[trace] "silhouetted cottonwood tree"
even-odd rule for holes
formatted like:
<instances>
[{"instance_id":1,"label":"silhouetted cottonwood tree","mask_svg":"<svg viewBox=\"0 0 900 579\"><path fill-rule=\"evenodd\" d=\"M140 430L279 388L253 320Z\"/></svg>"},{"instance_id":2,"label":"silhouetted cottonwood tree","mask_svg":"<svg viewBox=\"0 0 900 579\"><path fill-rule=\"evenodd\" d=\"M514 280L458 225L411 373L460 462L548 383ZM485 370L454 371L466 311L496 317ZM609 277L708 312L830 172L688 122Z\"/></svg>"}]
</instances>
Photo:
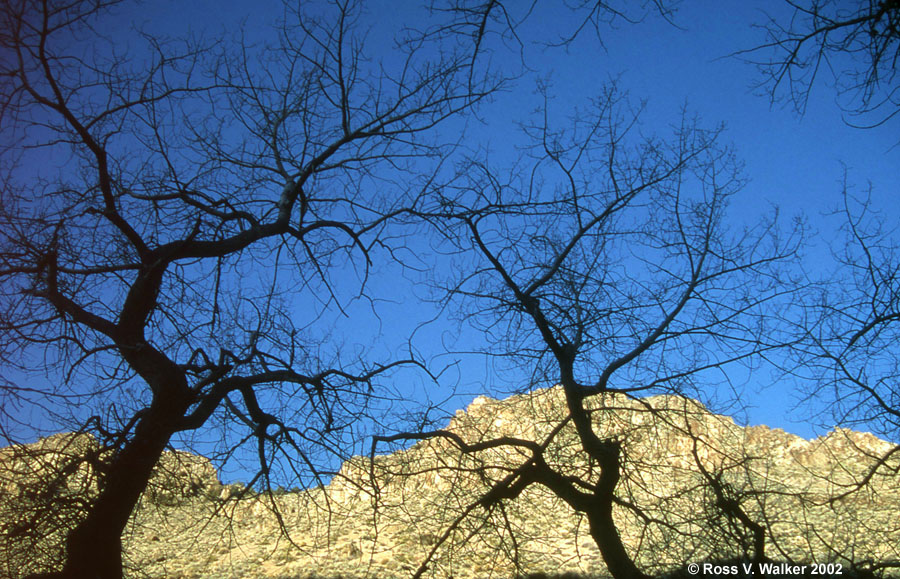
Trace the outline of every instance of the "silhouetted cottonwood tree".
<instances>
[{"instance_id":1,"label":"silhouetted cottonwood tree","mask_svg":"<svg viewBox=\"0 0 900 579\"><path fill-rule=\"evenodd\" d=\"M444 212L427 217L443 236L442 250L456 252L461 274L441 280L447 299L459 303L463 317L489 336L488 354L518 368L529 368L533 380L522 388L560 384L568 411L545 440L531 441L508 437L468 441L445 431L377 439L386 442L407 438L443 437L469 455L504 448L522 459L517 468L504 467L490 489L472 508L492 509L532 485L543 485L588 520L590 533L615 578L645 577L632 552L622 541L616 518L617 509L629 510L647 526L667 524L645 514L623 491L623 470L627 461L620 437L603 434L604 425L596 423L606 394L637 396L658 393L697 395L712 383L727 380L728 365L750 362L786 346L781 314L793 286L785 274L803 233L799 227L783 234L774 219L740 227L726 217L728 202L744 184L738 166L730 151L718 143L719 131L704 129L685 115L668 138L640 136L639 114L613 86L576 114L569 129L551 127L552 113L525 129L533 144L512 171L493 166L488 159L470 159L455 189L445 189ZM554 440L570 424L590 467L579 469L553 456ZM737 505L725 514L756 534L756 557L764 557L758 538L762 528ZM720 485L717 500L728 501Z\"/></svg>"},{"instance_id":2,"label":"silhouetted cottonwood tree","mask_svg":"<svg viewBox=\"0 0 900 579\"><path fill-rule=\"evenodd\" d=\"M379 388L378 378L401 364L419 364L414 358L375 362L355 351L343 356L322 316L341 307L348 295L367 295L366 275L383 250L405 245L404 231L391 225L420 206L415 163L440 156L444 150L430 134L434 127L467 111L496 87L472 68L471 42L458 42L443 29L402 35L384 60L367 53L355 1L306 6L299 12L286 8L283 24L261 41L207 46L122 30L133 7L117 2L11 0L3 3L0 37L0 109L4 147L0 219L0 323L3 363L21 370L23 378L7 375L3 396L7 426L44 410L46 426L94 432L103 444L96 496L86 505L85 516L67 531L65 565L49 577L122 577L121 535L163 451L176 434L201 430L215 421L258 450L258 481L266 481L277 452L290 457L297 478L315 477L329 462L320 453L343 454L342 446L358 440L353 424L391 393ZM27 373L46 366L52 386L28 384Z\"/></svg>"}]
</instances>

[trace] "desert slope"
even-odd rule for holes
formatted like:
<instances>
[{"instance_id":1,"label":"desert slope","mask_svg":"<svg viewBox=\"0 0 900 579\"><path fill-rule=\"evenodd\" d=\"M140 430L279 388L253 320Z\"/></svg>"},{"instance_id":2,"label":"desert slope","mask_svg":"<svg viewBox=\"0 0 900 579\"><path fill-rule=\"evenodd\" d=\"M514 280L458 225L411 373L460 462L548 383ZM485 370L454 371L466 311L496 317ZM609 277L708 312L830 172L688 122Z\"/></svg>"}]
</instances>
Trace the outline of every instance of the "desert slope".
<instances>
[{"instance_id":1,"label":"desert slope","mask_svg":"<svg viewBox=\"0 0 900 579\"><path fill-rule=\"evenodd\" d=\"M209 460L185 453L169 453L132 522L126 541L126 558L131 577L292 578L312 576L409 577L427 561L424 577L507 577L536 572L604 575L605 568L580 516L540 486L529 488L517 498L489 511L475 505L489 487L525 458L507 447L464 456L448 440L427 440L392 454L348 460L329 486L301 492L238 497L237 487L222 486ZM660 573L688 562L736 555L742 535L719 511L697 463L720 480L749 513L769 530L768 554L786 560L866 564L900 558L900 477L876 474L865 488L853 493L854 485L892 445L869 434L840 429L810 441L766 426L740 427L729 418L711 413L695 401L669 395L637 400L610 395L593 400L598 431L621 439L625 455L620 494L625 506L616 515L624 537L643 569ZM68 469L47 492L33 482L66 464L65 457L88 455L97 445L89 436L58 435L31 446L0 449L0 573L14 578L58 559L62 525L78 519L78 497L90 496L95 484L88 465ZM553 388L500 400L480 397L451 420L447 428L469 442L507 436L543 441L565 415L561 391ZM571 429L565 426L548 446L547 457L561 471L576 474L588 470ZM53 512L29 528L25 523L42 509Z\"/></svg>"}]
</instances>

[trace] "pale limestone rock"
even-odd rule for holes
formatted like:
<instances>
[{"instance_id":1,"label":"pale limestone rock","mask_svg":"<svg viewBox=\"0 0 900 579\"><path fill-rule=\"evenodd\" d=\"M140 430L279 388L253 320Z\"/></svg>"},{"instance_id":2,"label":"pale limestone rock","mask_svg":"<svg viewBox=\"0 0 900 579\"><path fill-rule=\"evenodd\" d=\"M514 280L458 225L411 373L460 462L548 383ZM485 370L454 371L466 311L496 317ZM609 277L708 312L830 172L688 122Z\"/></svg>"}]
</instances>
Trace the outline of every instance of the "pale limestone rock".
<instances>
[{"instance_id":1,"label":"pale limestone rock","mask_svg":"<svg viewBox=\"0 0 900 579\"><path fill-rule=\"evenodd\" d=\"M584 520L543 487L531 487L504 508L487 513L477 509L448 532L452 521L487 490L487 481L498 480L527 457L519 451L493 448L476 457L461 455L448 440L434 439L374 460L358 456L346 462L328 487L270 497L242 492L237 485L221 486L209 460L180 452L167 454L126 536L126 560L132 577L288 578L321 577L409 577L430 556L426 578L514 577L518 568L529 572L603 574L606 570ZM643 506L644 514L667 524L645 526L633 513L621 508L615 513L624 538L645 570L657 572L727 551L726 525L716 511L696 461L744 496L744 510L761 520L764 511L771 534L769 549L798 560L827 561L839 554L872 560L900 559L900 478L876 474L865 489L849 493L874 462L894 446L869 434L840 429L811 441L766 426L740 427L730 418L712 414L699 402L676 396L658 396L637 401L607 394L590 400L599 434L621 439L626 458L618 494L624 499ZM566 414L561 389L552 388L502 400L479 397L452 418L447 428L470 442L504 435L542 441ZM550 445L547 460L565 474L587 475L590 471L571 428L564 428ZM6 486L27 475L29 462L10 458L14 451L0 449L0 472L12 473L1 480ZM60 435L37 444L37 448L95 450L93 439ZM91 492L91 476L82 473L72 488ZM61 464L50 451L32 472ZM7 528L4 544L8 558L17 554ZM274 512L279 510L287 535L283 534Z\"/></svg>"}]
</instances>

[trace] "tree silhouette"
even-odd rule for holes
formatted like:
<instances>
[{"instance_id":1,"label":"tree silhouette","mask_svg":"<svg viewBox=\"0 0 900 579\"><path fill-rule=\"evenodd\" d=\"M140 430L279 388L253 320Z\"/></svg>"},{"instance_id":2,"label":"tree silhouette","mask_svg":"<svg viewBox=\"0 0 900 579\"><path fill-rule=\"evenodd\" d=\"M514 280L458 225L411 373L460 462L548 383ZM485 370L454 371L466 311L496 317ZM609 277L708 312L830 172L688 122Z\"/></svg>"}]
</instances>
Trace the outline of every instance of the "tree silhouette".
<instances>
[{"instance_id":1,"label":"tree silhouette","mask_svg":"<svg viewBox=\"0 0 900 579\"><path fill-rule=\"evenodd\" d=\"M367 295L369 270L393 248L405 245L405 228L394 226L424 201L417 182L444 150L431 129L467 111L497 87L497 83L471 69L471 49L442 30L401 36L388 64L367 59L357 2L343 2L287 13L269 43L209 46L139 34L143 44L123 47L102 32L115 24L119 3L17 0L4 3L2 33L2 131L8 147L4 154L0 246L3 362L27 374L37 353L57 383L44 388L9 377L4 387L6 421L15 424L14 404L56 413L55 426L94 433L103 445L97 492L76 524L67 518L65 566L44 577L122 577L121 534L165 448L177 434L199 431L216 422L239 431L235 445L255 446L258 462L255 483L268 484L273 462L288 456L297 479L316 482L361 436L361 417L377 415L376 407L393 395L378 380L402 365L422 365L415 357L378 362L329 342L325 313L341 308L346 295Z\"/></svg>"},{"instance_id":2,"label":"tree silhouette","mask_svg":"<svg viewBox=\"0 0 900 579\"><path fill-rule=\"evenodd\" d=\"M832 253L838 266L835 275L815 287L815 293L803 301L805 313L799 332L802 336L796 343L790 371L808 378L806 393L809 400L824 405L824 413L837 424L871 430L895 444L892 448L876 455L861 449L857 451L873 460L872 468L855 480L836 489L832 503L864 491L876 478L898 475L900 446L896 444L900 430L900 393L897 384L900 361L894 348L900 328L900 267L895 229L873 208L869 197L856 198L845 181L842 207L836 214L843 221L842 234L833 242ZM884 567L897 566L892 562Z\"/></svg>"},{"instance_id":3,"label":"tree silhouette","mask_svg":"<svg viewBox=\"0 0 900 579\"><path fill-rule=\"evenodd\" d=\"M639 115L612 86L586 110L579 110L569 130L557 130L544 120L526 128L533 145L513 171L506 173L484 160L470 160L457 188L447 190L442 213L427 217L459 254L462 273L443 282L449 300L459 299L466 318L489 336L491 354L518 368L530 368L533 386L559 384L564 392L567 411L547 437L537 442L508 437L467 442L445 431L378 438L386 442L406 438L445 437L469 455L503 447L522 459L517 469L506 469L476 506L493 508L534 485L544 486L584 517L611 574L616 577L646 577L622 540L614 512L624 508L649 525L659 524L623 494L623 470L627 462L620 437L605 433L594 419L610 394L637 396L656 393L700 394L731 364L753 361L788 345L780 313L793 286L784 274L797 249L802 229L783 236L774 220L732 234L725 214L728 199L744 183L732 154L717 144L717 131L704 130L686 116L669 139L639 137ZM573 427L589 469L575 469L549 452L566 425ZM735 502L725 513L759 534L761 528ZM718 486L717 501L730 500Z\"/></svg>"},{"instance_id":4,"label":"tree silhouette","mask_svg":"<svg viewBox=\"0 0 900 579\"><path fill-rule=\"evenodd\" d=\"M805 111L810 93L822 75L832 74L836 90L848 100L843 105L852 115L862 117L862 125L874 126L891 120L900 109L900 91L896 71L900 50L900 4L895 0L862 0L847 3L833 0L812 0L803 2L787 1L793 12L789 20L772 17L761 28L767 33L762 46L740 53L759 66L764 78L763 86L774 96L783 89L800 112Z\"/></svg>"}]
</instances>

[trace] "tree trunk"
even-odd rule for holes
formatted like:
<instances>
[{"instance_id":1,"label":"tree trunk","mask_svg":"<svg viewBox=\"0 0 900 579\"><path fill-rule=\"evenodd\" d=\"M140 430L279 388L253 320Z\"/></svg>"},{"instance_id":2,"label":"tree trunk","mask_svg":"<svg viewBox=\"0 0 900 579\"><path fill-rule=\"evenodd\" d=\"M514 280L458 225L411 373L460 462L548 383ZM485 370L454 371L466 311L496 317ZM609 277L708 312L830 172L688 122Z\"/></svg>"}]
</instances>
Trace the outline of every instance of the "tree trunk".
<instances>
[{"instance_id":1,"label":"tree trunk","mask_svg":"<svg viewBox=\"0 0 900 579\"><path fill-rule=\"evenodd\" d=\"M113 459L103 478L102 487L86 518L69 533L66 542L66 562L61 572L32 575L25 579L121 579L123 575L122 546L121 538L126 525L149 481L153 471L173 434L178 430L178 421L189 407L187 399L159 401L162 397L157 397L145 416L137 424L133 437Z\"/></svg>"},{"instance_id":2,"label":"tree trunk","mask_svg":"<svg viewBox=\"0 0 900 579\"><path fill-rule=\"evenodd\" d=\"M173 431L153 422L152 416L148 415L136 430L134 438L115 459L107 474L104 487L87 518L71 532L67 540L67 558L63 573L65 578L121 579L123 573L121 536L133 511L146 487L152 473L172 435Z\"/></svg>"},{"instance_id":3,"label":"tree trunk","mask_svg":"<svg viewBox=\"0 0 900 579\"><path fill-rule=\"evenodd\" d=\"M617 443L609 442L605 444L607 452L600 461L601 472L592 504L587 513L591 535L598 547L610 573L616 579L645 579L649 576L640 571L624 546L613 517L614 491L619 479L619 448Z\"/></svg>"},{"instance_id":4,"label":"tree trunk","mask_svg":"<svg viewBox=\"0 0 900 579\"><path fill-rule=\"evenodd\" d=\"M604 505L595 511L588 514L589 525L591 535L598 547L610 573L615 579L645 579L649 576L640 571L625 549L611 514L611 508L606 509ZM609 511L608 515L605 511Z\"/></svg>"},{"instance_id":5,"label":"tree trunk","mask_svg":"<svg viewBox=\"0 0 900 579\"><path fill-rule=\"evenodd\" d=\"M645 579L649 576L640 571L624 546L613 517L614 492L621 476L619 461L621 453L621 447L619 441L599 438L593 428L590 416L584 405L584 396L574 379L571 360L561 360L561 381L563 385L568 409L583 449L590 457L597 461L600 471L599 478L589 501L584 510L588 518L591 535L598 547L610 573L616 579Z\"/></svg>"}]
</instances>

